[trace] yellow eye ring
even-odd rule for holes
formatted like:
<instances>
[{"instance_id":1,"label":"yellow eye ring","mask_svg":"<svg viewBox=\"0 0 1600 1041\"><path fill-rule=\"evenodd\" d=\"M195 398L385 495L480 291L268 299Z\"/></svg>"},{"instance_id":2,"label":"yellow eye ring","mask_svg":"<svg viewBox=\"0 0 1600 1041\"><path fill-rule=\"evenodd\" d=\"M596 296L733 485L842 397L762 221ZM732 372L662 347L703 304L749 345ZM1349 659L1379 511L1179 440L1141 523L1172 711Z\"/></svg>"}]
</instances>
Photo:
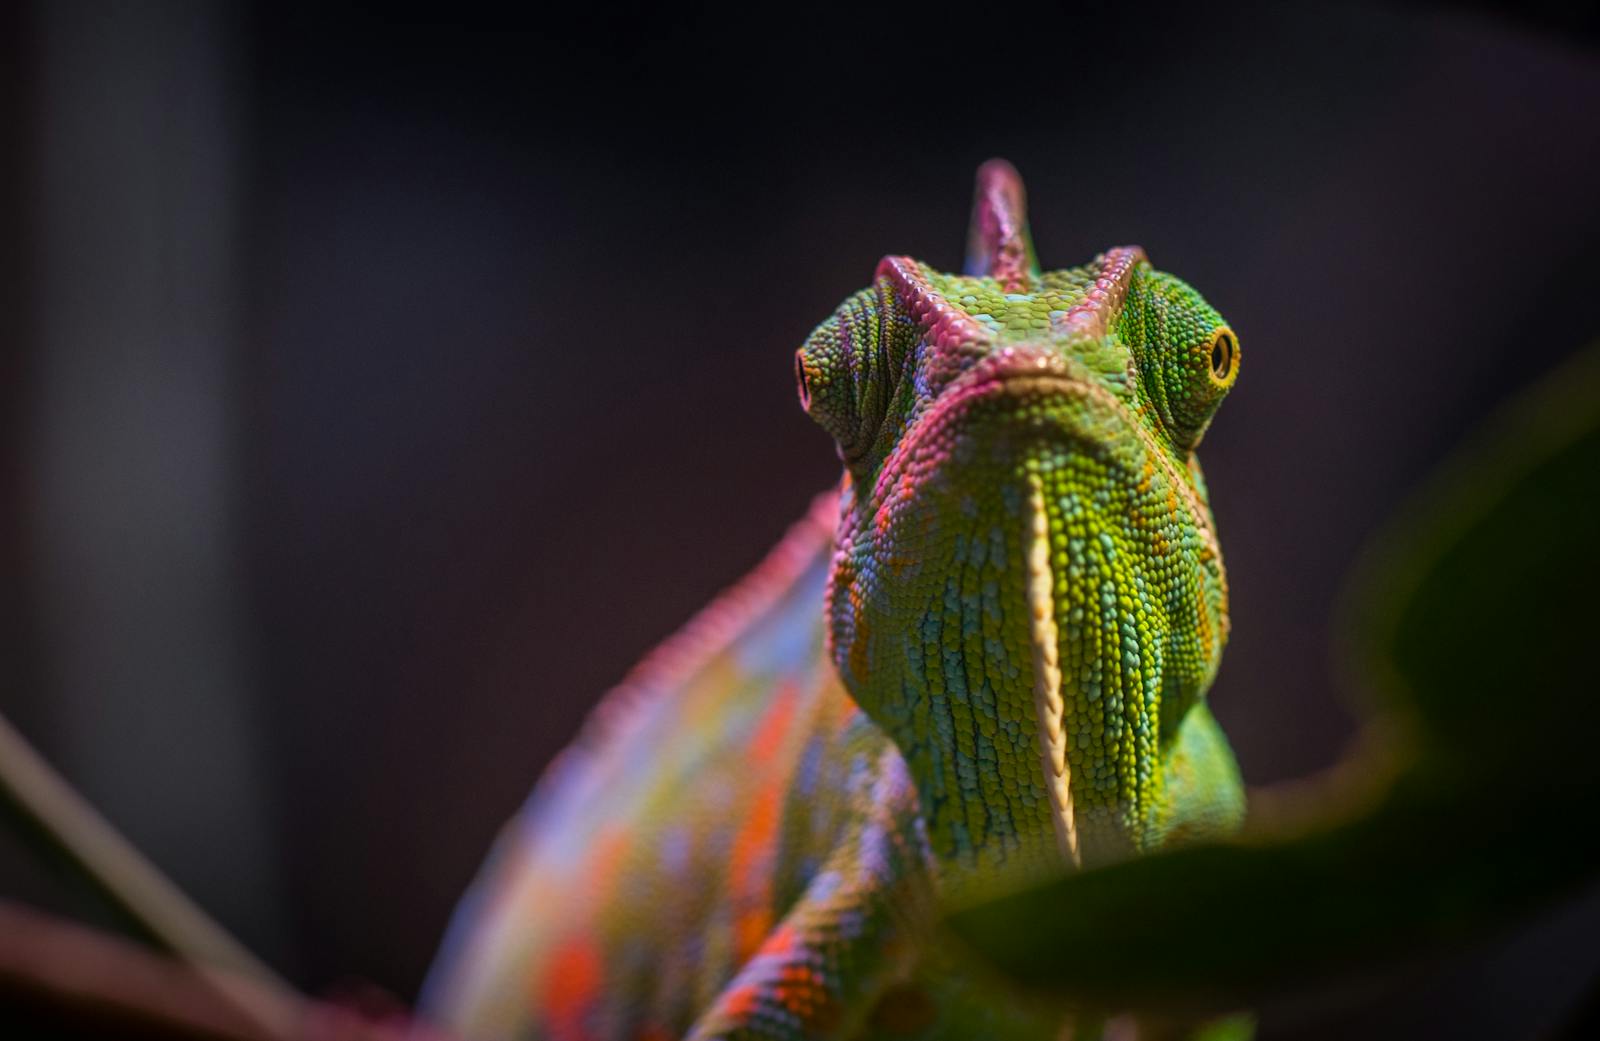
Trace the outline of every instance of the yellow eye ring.
<instances>
[{"instance_id":1,"label":"yellow eye ring","mask_svg":"<svg viewBox=\"0 0 1600 1041\"><path fill-rule=\"evenodd\" d=\"M1232 331L1224 327L1215 332L1208 345L1210 376L1216 384L1224 386L1230 383L1237 369L1239 351L1237 341Z\"/></svg>"}]
</instances>

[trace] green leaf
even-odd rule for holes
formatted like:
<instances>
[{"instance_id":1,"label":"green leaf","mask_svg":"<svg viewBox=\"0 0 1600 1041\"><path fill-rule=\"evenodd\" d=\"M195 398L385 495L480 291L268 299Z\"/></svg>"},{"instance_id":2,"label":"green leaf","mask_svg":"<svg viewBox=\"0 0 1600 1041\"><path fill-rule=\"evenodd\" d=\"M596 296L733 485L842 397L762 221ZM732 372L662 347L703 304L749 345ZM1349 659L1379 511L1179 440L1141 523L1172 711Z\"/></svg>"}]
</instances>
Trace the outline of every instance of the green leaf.
<instances>
[{"instance_id":1,"label":"green leaf","mask_svg":"<svg viewBox=\"0 0 1600 1041\"><path fill-rule=\"evenodd\" d=\"M1600 351L1590 350L1516 403L1467 447L1369 554L1349 601L1351 662L1380 707L1373 745L1386 751L1346 764L1344 791L1289 808L1296 825L1264 822L1236 841L1192 847L1073 875L949 915L953 932L1005 976L1029 989L1107 1007L1229 1008L1319 985L1417 950L1473 937L1559 899L1600 874L1600 773L1592 763L1600 736Z\"/></svg>"}]
</instances>

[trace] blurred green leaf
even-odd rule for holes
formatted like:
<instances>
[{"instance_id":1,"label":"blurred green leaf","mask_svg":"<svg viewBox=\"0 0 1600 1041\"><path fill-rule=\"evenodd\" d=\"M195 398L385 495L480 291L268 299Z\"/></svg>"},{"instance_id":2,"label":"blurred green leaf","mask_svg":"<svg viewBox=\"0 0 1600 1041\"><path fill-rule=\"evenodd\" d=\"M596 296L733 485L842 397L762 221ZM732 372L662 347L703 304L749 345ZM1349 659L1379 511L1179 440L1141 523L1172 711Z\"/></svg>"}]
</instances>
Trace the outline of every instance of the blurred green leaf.
<instances>
[{"instance_id":1,"label":"blurred green leaf","mask_svg":"<svg viewBox=\"0 0 1600 1041\"><path fill-rule=\"evenodd\" d=\"M1349 600L1351 664L1379 705L1374 745L1388 752L1350 762L1345 778L1389 778L1298 809L1299 826L1263 822L1235 841L1188 848L1078 874L950 914L953 932L1007 977L1032 990L1111 1007L1237 1008L1266 996L1299 991L1426 947L1473 937L1564 896L1600 874L1600 773L1593 764L1600 747L1600 350L1590 350L1517 401L1466 448L1369 553Z\"/></svg>"}]
</instances>

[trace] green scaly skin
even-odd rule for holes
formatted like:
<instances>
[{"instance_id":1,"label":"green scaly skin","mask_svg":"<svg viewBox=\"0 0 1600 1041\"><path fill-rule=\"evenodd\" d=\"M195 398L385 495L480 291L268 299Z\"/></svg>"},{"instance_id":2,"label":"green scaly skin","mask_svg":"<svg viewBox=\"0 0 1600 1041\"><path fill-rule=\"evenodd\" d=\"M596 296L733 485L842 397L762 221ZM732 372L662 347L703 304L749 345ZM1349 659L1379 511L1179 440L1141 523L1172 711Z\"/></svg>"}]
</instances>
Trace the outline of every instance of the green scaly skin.
<instances>
[{"instance_id":1,"label":"green scaly skin","mask_svg":"<svg viewBox=\"0 0 1600 1041\"><path fill-rule=\"evenodd\" d=\"M847 470L839 494L824 498L764 564L646 662L605 703L503 836L458 917L425 992L424 1009L469 1037L632 1038L1057 1038L1068 1023L1000 988L940 937L937 908L1026 880L1233 830L1244 812L1240 783L1228 744L1204 704L1228 631L1226 581L1195 447L1238 371L1238 343L1221 319L1186 283L1151 268L1138 249L1111 250L1086 266L1040 273L1027 235L1020 181L998 160L981 169L966 275L945 275L904 257L885 258L873 286L851 297L809 337L795 359L802 404L835 439ZM1100 1020L1087 1009L1076 1023L1085 1037Z\"/></svg>"}]
</instances>

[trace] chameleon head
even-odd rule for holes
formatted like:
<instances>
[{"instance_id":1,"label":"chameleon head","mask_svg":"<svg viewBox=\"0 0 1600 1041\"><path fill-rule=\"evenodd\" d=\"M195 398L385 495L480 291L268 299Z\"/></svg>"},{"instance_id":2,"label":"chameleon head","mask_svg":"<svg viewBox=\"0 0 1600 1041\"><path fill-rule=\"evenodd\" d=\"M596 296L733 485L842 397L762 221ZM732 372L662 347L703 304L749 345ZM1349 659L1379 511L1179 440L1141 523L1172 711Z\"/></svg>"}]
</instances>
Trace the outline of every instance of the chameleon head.
<instances>
[{"instance_id":1,"label":"chameleon head","mask_svg":"<svg viewBox=\"0 0 1600 1041\"><path fill-rule=\"evenodd\" d=\"M1139 248L1113 248L1084 266L1040 273L1028 239L1020 183L1010 165L995 160L980 169L966 275L945 275L907 257L885 257L872 287L851 297L799 348L795 366L802 405L834 437L847 470L827 606L831 655L854 698L900 747L917 782L933 849L947 865L980 867L1099 862L1157 845L1168 827L1162 763L1183 718L1212 681L1228 631L1225 577L1195 447L1238 373L1238 340L1216 312L1184 282L1153 269Z\"/></svg>"}]
</instances>

